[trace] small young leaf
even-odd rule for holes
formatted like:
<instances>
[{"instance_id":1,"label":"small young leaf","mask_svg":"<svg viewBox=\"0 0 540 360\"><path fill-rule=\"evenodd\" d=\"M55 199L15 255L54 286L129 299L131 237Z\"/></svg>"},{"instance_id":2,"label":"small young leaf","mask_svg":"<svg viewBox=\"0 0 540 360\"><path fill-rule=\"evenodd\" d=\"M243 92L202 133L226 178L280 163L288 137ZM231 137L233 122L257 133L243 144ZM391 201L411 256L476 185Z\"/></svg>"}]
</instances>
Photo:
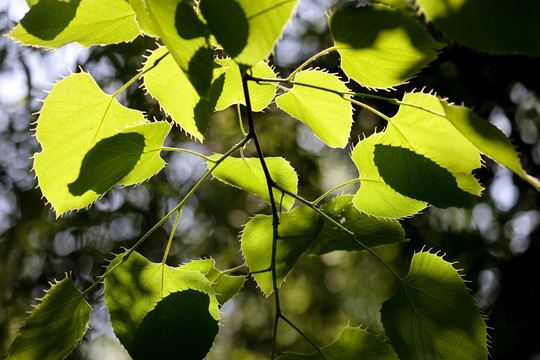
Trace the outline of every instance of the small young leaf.
<instances>
[{"instance_id":1,"label":"small young leaf","mask_svg":"<svg viewBox=\"0 0 540 360\"><path fill-rule=\"evenodd\" d=\"M72 42L76 42L85 47L93 45L105 45L131 41L141 33L135 19L135 13L126 1L122 0L74 0L70 1L42 0L35 4L12 31L9 36L16 39L24 45L31 45L49 48L58 48Z\"/></svg>"},{"instance_id":2,"label":"small young leaf","mask_svg":"<svg viewBox=\"0 0 540 360\"><path fill-rule=\"evenodd\" d=\"M175 332L160 340L158 352L169 355L178 346L176 340L182 341L183 353L202 354L202 358L209 350L218 330L219 313L217 300L209 280L197 271L175 269L160 263L152 263L136 252L119 254L107 267L107 271L114 269L105 279L105 303L109 311L112 326L117 337L133 358L147 359L144 347L139 343L149 335L155 325L159 328L172 326L169 319L176 319L183 314L184 320L177 323ZM193 301L205 297L202 303L191 304ZM169 336L175 336L175 341L171 341ZM199 309L194 312L194 306Z\"/></svg>"},{"instance_id":3,"label":"small young leaf","mask_svg":"<svg viewBox=\"0 0 540 360\"><path fill-rule=\"evenodd\" d=\"M521 1L519 6L504 0L477 0L473 1L461 0L449 0L441 1L419 0L418 4L423 14L438 27L453 38L459 43L481 51L496 54L512 54L519 53L531 56L540 56L540 44L537 40L540 36L540 28L538 24L538 14L540 14L540 3L535 0Z\"/></svg>"},{"instance_id":4,"label":"small young leaf","mask_svg":"<svg viewBox=\"0 0 540 360\"><path fill-rule=\"evenodd\" d=\"M346 74L362 85L370 88L381 89L388 89L406 82L437 57L437 53L443 46L432 38L427 29L411 17L399 11L383 5L375 5L337 11L330 18L330 28L335 44L341 56L341 67Z\"/></svg>"},{"instance_id":5,"label":"small young leaf","mask_svg":"<svg viewBox=\"0 0 540 360\"><path fill-rule=\"evenodd\" d=\"M258 158L238 158L228 157L212 173L215 178L228 184L245 190L253 193L261 197L270 204L270 196L266 179L262 166ZM292 193L297 194L297 189L298 179L295 171L285 159L281 158L267 157L265 160L273 181L284 189ZM295 199L291 196L283 193L277 189L273 189L273 194L276 205L288 210L293 206ZM210 157L214 160L218 159L222 156L217 154ZM214 163L209 160L207 165L210 169Z\"/></svg>"},{"instance_id":6,"label":"small young leaf","mask_svg":"<svg viewBox=\"0 0 540 360\"><path fill-rule=\"evenodd\" d=\"M374 335L364 330L357 328L347 327L341 333L338 339L333 343L322 348L320 352L316 352L311 355L294 353L287 353L279 357L278 360L322 360L326 359L339 360L349 360L353 359L372 360L398 360L397 355L389 345L379 339Z\"/></svg>"},{"instance_id":7,"label":"small young leaf","mask_svg":"<svg viewBox=\"0 0 540 360\"><path fill-rule=\"evenodd\" d=\"M382 305L381 316L385 331L400 359L429 360L433 359L456 360L469 360L487 359L488 355L486 339L487 333L485 323L466 287L464 281L452 265L435 254L419 253L414 255L408 276L402 279L395 294Z\"/></svg>"},{"instance_id":8,"label":"small young leaf","mask_svg":"<svg viewBox=\"0 0 540 360\"><path fill-rule=\"evenodd\" d=\"M352 159L359 171L361 182L360 188L353 199L354 206L359 210L369 215L385 218L400 218L412 215L424 209L427 205L424 201L415 200L399 193L387 184L381 176L374 162L374 156L375 146L380 140L384 133L376 133L361 141L354 149L352 153Z\"/></svg>"},{"instance_id":9,"label":"small young leaf","mask_svg":"<svg viewBox=\"0 0 540 360\"><path fill-rule=\"evenodd\" d=\"M517 153L514 147L510 141L500 130L490 123L482 119L471 110L465 107L450 105L445 102L441 102L445 111L446 117L480 152L496 161L500 164L506 166L518 175L540 190L540 181L525 172L522 167Z\"/></svg>"},{"instance_id":10,"label":"small young leaf","mask_svg":"<svg viewBox=\"0 0 540 360\"><path fill-rule=\"evenodd\" d=\"M125 108L110 96L102 92L90 75L86 73L72 74L56 83L44 101L36 127L36 137L42 147L42 152L34 154L34 167L42 193L52 205L58 216L70 210L80 209L90 204L116 184L131 185L144 181L160 171L164 164L158 153L170 129L170 124L162 122L148 123L141 112Z\"/></svg>"},{"instance_id":11,"label":"small young leaf","mask_svg":"<svg viewBox=\"0 0 540 360\"><path fill-rule=\"evenodd\" d=\"M137 18L143 25L145 31L159 36L174 58L186 75L201 98L207 98L210 92L213 76L214 53L209 40L210 33L195 11L193 0L175 0L171 1L151 0L129 0L137 14Z\"/></svg>"},{"instance_id":12,"label":"small young leaf","mask_svg":"<svg viewBox=\"0 0 540 360\"><path fill-rule=\"evenodd\" d=\"M153 97L157 99L165 112L189 134L202 141L206 132L217 101L224 86L224 76L221 69L217 68L214 71L214 77L208 98L201 98L185 74L165 47L160 47L153 52L143 67L144 75L144 86Z\"/></svg>"},{"instance_id":13,"label":"small young leaf","mask_svg":"<svg viewBox=\"0 0 540 360\"><path fill-rule=\"evenodd\" d=\"M340 95L326 91L321 88L342 92L348 92L347 87L337 76L317 70L309 70L298 73L294 80L296 84L286 93L276 98L276 104L284 111L308 125L314 133L318 137L329 146L344 148L348 141L352 123L352 104ZM305 86L300 84L312 85Z\"/></svg>"},{"instance_id":14,"label":"small young leaf","mask_svg":"<svg viewBox=\"0 0 540 360\"><path fill-rule=\"evenodd\" d=\"M286 0L282 1L268 0L201 0L199 8L207 23L209 28L228 54L238 63L250 67L258 63L269 56L285 25L291 16L298 0Z\"/></svg>"},{"instance_id":15,"label":"small young leaf","mask_svg":"<svg viewBox=\"0 0 540 360\"><path fill-rule=\"evenodd\" d=\"M276 264L277 286L280 286L300 256L318 234L323 222L315 211L306 206L302 205L287 213L280 213L276 254ZM272 261L273 228L271 215L257 215L246 224L241 239L241 248L247 264L263 293L268 297L273 291L272 273L270 269Z\"/></svg>"},{"instance_id":16,"label":"small young leaf","mask_svg":"<svg viewBox=\"0 0 540 360\"><path fill-rule=\"evenodd\" d=\"M240 70L238 64L231 58L216 61L225 71L225 81L223 90L216 106L216 110L223 110L234 104L245 104L245 98ZM260 85L255 82L251 81L247 83L250 96L251 106L253 111L262 111L269 105L274 98L276 93L276 88L272 85ZM264 78L274 78L277 76L266 62L262 61L253 66L250 73L253 77Z\"/></svg>"},{"instance_id":17,"label":"small young leaf","mask_svg":"<svg viewBox=\"0 0 540 360\"><path fill-rule=\"evenodd\" d=\"M388 185L404 195L431 203L436 206L444 208L451 206L470 206L475 203L475 198L483 190L471 172L481 167L480 153L467 138L445 119L445 111L440 101L435 95L423 93L408 93L403 98L403 102L417 106L415 107L402 105L396 115L392 119L376 147L374 160L380 174Z\"/></svg>"},{"instance_id":18,"label":"small young leaf","mask_svg":"<svg viewBox=\"0 0 540 360\"><path fill-rule=\"evenodd\" d=\"M163 298L145 317L134 333L132 344L129 351L133 359L177 359L181 353L181 358L192 359L204 359L212 345L214 339L218 332L218 324L208 311L210 300L206 293L189 289L171 293Z\"/></svg>"},{"instance_id":19,"label":"small young leaf","mask_svg":"<svg viewBox=\"0 0 540 360\"><path fill-rule=\"evenodd\" d=\"M320 209L334 219L346 228L353 232L358 240L368 247L372 247L399 242L405 240L405 233L398 221L394 220L379 219L362 213L356 209L352 202L354 196L350 195L343 195L334 199ZM358 251L365 250L365 248L353 240L349 235L327 220L325 220L320 232L306 251L308 254L321 255L335 250Z\"/></svg>"},{"instance_id":20,"label":"small young leaf","mask_svg":"<svg viewBox=\"0 0 540 360\"><path fill-rule=\"evenodd\" d=\"M237 294L244 284L245 280L245 276L235 276L227 275L222 271L215 268L215 261L212 259L201 260L193 261L179 267L180 270L193 270L198 271L202 274L212 283L218 302L222 305Z\"/></svg>"},{"instance_id":21,"label":"small young leaf","mask_svg":"<svg viewBox=\"0 0 540 360\"><path fill-rule=\"evenodd\" d=\"M54 360L66 358L81 340L88 327L90 319L91 307L85 300L81 292L75 287L71 278L67 278L59 282L53 284L39 305L33 310L10 347L7 359L47 359Z\"/></svg>"}]
</instances>

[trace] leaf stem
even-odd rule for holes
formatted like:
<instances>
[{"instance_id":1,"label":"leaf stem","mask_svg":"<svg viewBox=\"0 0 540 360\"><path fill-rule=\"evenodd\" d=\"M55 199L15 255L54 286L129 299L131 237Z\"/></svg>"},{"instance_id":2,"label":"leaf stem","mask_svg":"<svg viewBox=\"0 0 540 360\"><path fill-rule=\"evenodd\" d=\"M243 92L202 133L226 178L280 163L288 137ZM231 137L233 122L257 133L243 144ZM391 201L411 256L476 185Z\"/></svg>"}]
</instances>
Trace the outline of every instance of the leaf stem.
<instances>
[{"instance_id":1,"label":"leaf stem","mask_svg":"<svg viewBox=\"0 0 540 360\"><path fill-rule=\"evenodd\" d=\"M318 58L330 52L337 50L337 46L333 46L331 47L326 49L314 55L308 59L292 72L286 79L287 82L291 81L298 72L299 72L309 64Z\"/></svg>"},{"instance_id":2,"label":"leaf stem","mask_svg":"<svg viewBox=\"0 0 540 360\"><path fill-rule=\"evenodd\" d=\"M277 333L279 318L281 314L281 310L279 298L279 293L277 283L276 260L278 233L279 220L277 208L273 192L273 188L275 185L268 168L255 129L248 85L248 81L250 77L247 73L242 73L242 82L246 104L249 130L247 136L253 140L266 180L269 193L270 203L272 211L273 220L272 222L273 232L270 270L271 268L276 313L274 323L274 331L272 344L271 359L273 359L275 354Z\"/></svg>"},{"instance_id":3,"label":"leaf stem","mask_svg":"<svg viewBox=\"0 0 540 360\"><path fill-rule=\"evenodd\" d=\"M339 189L348 185L356 182L360 182L361 180L360 178L356 178L339 185L329 190L311 203L314 205L316 205L327 196L333 192Z\"/></svg>"},{"instance_id":4,"label":"leaf stem","mask_svg":"<svg viewBox=\"0 0 540 360\"><path fill-rule=\"evenodd\" d=\"M155 61L153 65L146 69L140 72L136 75L133 77L119 89L113 94L110 96L113 98L115 97L130 86L132 84L139 79L147 72L153 69L165 56L169 54L169 51L168 51Z\"/></svg>"},{"instance_id":5,"label":"leaf stem","mask_svg":"<svg viewBox=\"0 0 540 360\"><path fill-rule=\"evenodd\" d=\"M177 212L177 216L174 223L173 227L170 234L168 242L166 248L163 258L162 263L162 265L165 265L173 238L176 231L177 226L181 215L182 210L178 208Z\"/></svg>"},{"instance_id":6,"label":"leaf stem","mask_svg":"<svg viewBox=\"0 0 540 360\"><path fill-rule=\"evenodd\" d=\"M319 346L312 340L300 329L285 316L282 314L280 314L281 319L282 319L288 324L297 332L310 344L315 348L317 352L319 352L324 359L326 359L325 355L322 352Z\"/></svg>"},{"instance_id":7,"label":"leaf stem","mask_svg":"<svg viewBox=\"0 0 540 360\"><path fill-rule=\"evenodd\" d=\"M82 292L83 296L98 285L100 283L113 271L127 259L131 253L135 251L141 244L173 214L182 209L185 204L189 199L198 189L202 184L219 165L222 162L237 150L246 144L251 139L246 136L243 140L236 145L214 162L214 164L193 187L190 191L178 205L163 217L129 249L124 254L121 260L113 267L100 276L96 282L95 282Z\"/></svg>"},{"instance_id":8,"label":"leaf stem","mask_svg":"<svg viewBox=\"0 0 540 360\"><path fill-rule=\"evenodd\" d=\"M166 151L170 151L183 152L191 154L202 158L207 161L213 162L217 161L212 159L211 158L193 151L187 149L177 148L166 147L162 147L160 150Z\"/></svg>"}]
</instances>

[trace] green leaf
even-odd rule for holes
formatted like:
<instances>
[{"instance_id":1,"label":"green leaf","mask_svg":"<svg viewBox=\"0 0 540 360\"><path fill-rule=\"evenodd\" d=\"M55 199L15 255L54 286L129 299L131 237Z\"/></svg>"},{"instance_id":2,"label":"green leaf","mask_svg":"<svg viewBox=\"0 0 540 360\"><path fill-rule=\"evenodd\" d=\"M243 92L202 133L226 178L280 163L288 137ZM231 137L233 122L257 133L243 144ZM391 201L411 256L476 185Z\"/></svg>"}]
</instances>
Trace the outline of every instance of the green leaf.
<instances>
[{"instance_id":1,"label":"green leaf","mask_svg":"<svg viewBox=\"0 0 540 360\"><path fill-rule=\"evenodd\" d=\"M192 270L197 271L204 275L211 283L216 295L218 302L222 305L236 295L243 286L245 281L245 276L233 276L225 274L225 272L219 270L214 266L216 262L212 259L206 259L204 260L198 260L190 262L179 267L180 270Z\"/></svg>"},{"instance_id":2,"label":"green leaf","mask_svg":"<svg viewBox=\"0 0 540 360\"><path fill-rule=\"evenodd\" d=\"M113 97L103 93L89 74L85 73L72 74L56 83L44 101L36 126L36 137L42 147L42 151L34 156L34 167L42 193L51 204L58 216L70 210L80 209L87 206L116 184L130 185L142 182L157 173L165 165L159 154L159 150L170 129L170 124L163 122L147 123L142 113L122 106Z\"/></svg>"},{"instance_id":3,"label":"green leaf","mask_svg":"<svg viewBox=\"0 0 540 360\"><path fill-rule=\"evenodd\" d=\"M445 117L445 111L440 101L435 95L423 93L408 93L403 98L403 102L417 106L415 107L402 105L396 115L390 119L389 125L375 148L374 162L386 183L400 193L419 200L426 201L438 207L461 206L470 206L475 203L476 197L483 189L471 173L481 166L481 158L477 149Z\"/></svg>"},{"instance_id":4,"label":"green leaf","mask_svg":"<svg viewBox=\"0 0 540 360\"><path fill-rule=\"evenodd\" d=\"M437 359L473 360L487 359L488 355L486 340L486 325L466 287L464 281L452 265L435 254L419 253L414 255L408 276L402 279L395 294L382 305L381 316L385 331L400 359L428 360Z\"/></svg>"},{"instance_id":5,"label":"green leaf","mask_svg":"<svg viewBox=\"0 0 540 360\"><path fill-rule=\"evenodd\" d=\"M315 211L306 206L300 206L287 213L280 213L276 254L276 268L277 286L279 287L300 256L307 248L319 232L323 222ZM246 224L241 239L241 248L247 264L263 293L268 297L273 291L272 273L270 269L272 258L273 233L272 216L266 215L257 215Z\"/></svg>"},{"instance_id":6,"label":"green leaf","mask_svg":"<svg viewBox=\"0 0 540 360\"><path fill-rule=\"evenodd\" d=\"M294 80L296 84L286 93L276 98L276 104L284 111L308 125L317 137L324 141L328 146L344 148L348 141L352 123L352 104L340 95L320 89L324 88L340 92L348 92L347 87L337 76L317 70L299 71ZM301 84L310 85L314 87L300 85Z\"/></svg>"},{"instance_id":7,"label":"green leaf","mask_svg":"<svg viewBox=\"0 0 540 360\"><path fill-rule=\"evenodd\" d=\"M181 358L192 359L203 359L207 354L218 331L218 324L208 311L210 300L207 294L199 291L189 289L171 293L156 304L155 308L149 312L134 333L132 344L129 351L133 359L177 359L181 353Z\"/></svg>"},{"instance_id":8,"label":"green leaf","mask_svg":"<svg viewBox=\"0 0 540 360\"><path fill-rule=\"evenodd\" d=\"M259 159L257 158L238 158L228 157L213 171L212 175L219 180L232 186L240 188L253 193L263 198L266 202L270 204L270 196L265 175ZM284 158L270 157L266 157L265 160L273 181L282 188L296 195L298 180L296 173L289 163ZM288 210L293 206L295 199L291 196L283 193L277 189L273 189L273 195L276 205ZM213 161L219 159L222 155L217 154L210 157ZM214 163L210 160L207 165L210 169Z\"/></svg>"},{"instance_id":9,"label":"green leaf","mask_svg":"<svg viewBox=\"0 0 540 360\"><path fill-rule=\"evenodd\" d=\"M74 0L70 1L48 0L41 0L33 6L9 35L25 45L32 45L49 48L59 48L71 42L76 42L85 47L93 45L105 45L131 41L141 33L135 19L135 13L126 1L122 0Z\"/></svg>"},{"instance_id":10,"label":"green leaf","mask_svg":"<svg viewBox=\"0 0 540 360\"><path fill-rule=\"evenodd\" d=\"M383 5L374 5L338 11L330 17L330 29L337 49L341 56L341 67L346 74L365 87L379 89L388 89L406 82L437 57L437 52L444 46L432 39L427 29L411 17L399 11Z\"/></svg>"},{"instance_id":11,"label":"green leaf","mask_svg":"<svg viewBox=\"0 0 540 360\"><path fill-rule=\"evenodd\" d=\"M483 154L488 156L500 164L507 167L535 187L540 190L540 181L525 172L521 165L518 154L510 141L500 130L490 123L482 119L471 110L465 107L450 105L443 101L442 102L447 119Z\"/></svg>"},{"instance_id":12,"label":"green leaf","mask_svg":"<svg viewBox=\"0 0 540 360\"><path fill-rule=\"evenodd\" d=\"M418 3L423 14L438 27L455 39L459 43L484 52L499 54L506 54L519 53L531 56L540 56L540 44L537 40L540 36L540 29L538 25L538 15L540 11L540 3L535 0L529 0L521 1L518 6L511 2L503 0L479 0L473 1L459 0L434 1L430 0L419 0Z\"/></svg>"},{"instance_id":13,"label":"green leaf","mask_svg":"<svg viewBox=\"0 0 540 360\"><path fill-rule=\"evenodd\" d=\"M372 360L398 360L397 355L389 345L379 339L374 335L366 331L359 328L347 327L341 333L339 337L334 343L322 348L320 353L316 352L311 355L294 353L288 353L279 357L278 360L322 360L326 359L339 360L349 360L353 359Z\"/></svg>"},{"instance_id":14,"label":"green leaf","mask_svg":"<svg viewBox=\"0 0 540 360\"><path fill-rule=\"evenodd\" d=\"M213 76L214 53L209 40L210 33L195 11L193 0L175 0L171 1L151 0L129 0L136 12L138 21L142 23L145 31L159 36L174 58L186 75L201 98L209 97Z\"/></svg>"},{"instance_id":15,"label":"green leaf","mask_svg":"<svg viewBox=\"0 0 540 360\"><path fill-rule=\"evenodd\" d=\"M201 0L199 4L199 9L207 22L208 27L219 43L223 47L230 57L234 57L240 54L247 44L249 32L249 24L244 10L237 0Z\"/></svg>"},{"instance_id":16,"label":"green leaf","mask_svg":"<svg viewBox=\"0 0 540 360\"><path fill-rule=\"evenodd\" d=\"M234 104L241 104L245 105L245 98L240 70L238 64L231 58L216 61L225 71L225 81L223 90L216 106L216 110L223 110ZM252 109L254 111L262 111L271 103L275 96L276 92L275 86L271 85L260 85L253 81L249 81L248 87ZM264 78L274 78L277 76L266 62L262 61L253 66L250 73L253 77Z\"/></svg>"},{"instance_id":17,"label":"green leaf","mask_svg":"<svg viewBox=\"0 0 540 360\"><path fill-rule=\"evenodd\" d=\"M290 18L298 0L284 0L280 1L270 0L201 0L200 5L201 12L208 24L209 28L224 49L237 63L251 67L269 56L282 32L285 25Z\"/></svg>"},{"instance_id":18,"label":"green leaf","mask_svg":"<svg viewBox=\"0 0 540 360\"><path fill-rule=\"evenodd\" d=\"M380 140L384 133L376 133L361 141L353 150L352 155L352 159L359 171L361 182L360 188L353 199L354 206L359 210L369 215L385 218L400 218L412 215L420 211L425 208L427 204L423 201L416 200L399 193L387 184L381 176L374 161L374 156L375 146Z\"/></svg>"},{"instance_id":19,"label":"green leaf","mask_svg":"<svg viewBox=\"0 0 540 360\"><path fill-rule=\"evenodd\" d=\"M343 195L334 199L324 206L321 210L349 230L353 232L358 240L368 247L372 247L399 242L405 240L405 233L398 221L394 220L379 219L360 212L356 208L353 203L353 195ZM358 251L365 250L365 247L361 246L342 230L327 220L325 220L320 232L306 251L307 253L315 255L321 255L335 250Z\"/></svg>"},{"instance_id":20,"label":"green leaf","mask_svg":"<svg viewBox=\"0 0 540 360\"><path fill-rule=\"evenodd\" d=\"M81 340L88 327L90 319L91 307L85 300L81 292L75 287L71 278L67 278L53 284L39 305L33 310L10 347L7 359L47 359L54 360L66 358Z\"/></svg>"},{"instance_id":21,"label":"green leaf","mask_svg":"<svg viewBox=\"0 0 540 360\"><path fill-rule=\"evenodd\" d=\"M145 359L149 358L145 352L151 349L162 354L170 354L180 345L183 354L191 354L192 358L202 359L209 350L218 331L219 312L218 303L209 280L199 272L172 268L160 263L152 263L136 252L119 254L107 267L107 271L112 271L105 279L105 303L109 311L112 326L116 335L122 344L135 359ZM148 348L143 345L152 339L158 341L154 347ZM170 330L165 337L158 337L163 328ZM158 334L151 334L158 329Z\"/></svg>"},{"instance_id":22,"label":"green leaf","mask_svg":"<svg viewBox=\"0 0 540 360\"><path fill-rule=\"evenodd\" d=\"M202 141L207 130L217 101L223 89L225 76L220 68L214 69L214 78L208 98L201 98L185 74L165 47L160 47L151 54L143 68L144 74L144 86L153 97L157 99L164 111L189 134Z\"/></svg>"},{"instance_id":23,"label":"green leaf","mask_svg":"<svg viewBox=\"0 0 540 360\"><path fill-rule=\"evenodd\" d=\"M358 251L365 250L364 246L360 245L342 230L306 205L301 205L286 213L279 213L278 235L276 253L276 263L277 285L281 284L303 252L314 255L321 255L335 250ZM370 217L357 211L351 203L352 195L344 195L333 200L320 209L354 233L357 238L367 247L371 247L398 242L404 240L404 231L396 220L389 221ZM273 228L272 221L272 216L264 215L257 215L246 224L241 239L242 249L246 262L262 291L268 296L273 290L272 274L269 270L272 259Z\"/></svg>"}]
</instances>

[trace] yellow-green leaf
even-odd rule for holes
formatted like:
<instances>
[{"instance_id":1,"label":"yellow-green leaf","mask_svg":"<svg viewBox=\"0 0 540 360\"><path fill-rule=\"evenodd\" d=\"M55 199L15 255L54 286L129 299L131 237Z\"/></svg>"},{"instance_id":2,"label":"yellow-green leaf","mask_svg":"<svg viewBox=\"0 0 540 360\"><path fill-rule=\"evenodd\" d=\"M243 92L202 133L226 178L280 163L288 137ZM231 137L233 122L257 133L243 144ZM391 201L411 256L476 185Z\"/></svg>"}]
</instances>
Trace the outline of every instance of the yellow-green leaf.
<instances>
[{"instance_id":1,"label":"yellow-green leaf","mask_svg":"<svg viewBox=\"0 0 540 360\"><path fill-rule=\"evenodd\" d=\"M142 182L157 173L165 164L158 154L163 142L170 129L170 125L164 122L148 123L141 112L129 109L119 104L113 97L103 93L89 74L85 73L72 74L55 84L45 100L37 122L36 137L42 147L42 151L34 155L34 167L42 193L59 216L67 211L80 209L89 205L116 184L130 185Z\"/></svg>"},{"instance_id":2,"label":"yellow-green leaf","mask_svg":"<svg viewBox=\"0 0 540 360\"><path fill-rule=\"evenodd\" d=\"M352 104L339 94L323 90L324 88L339 92L348 92L347 86L336 76L319 70L300 71L294 78L295 84L288 92L276 98L276 104L287 113L308 125L317 137L324 141L328 146L344 148L348 141L352 123Z\"/></svg>"},{"instance_id":3,"label":"yellow-green leaf","mask_svg":"<svg viewBox=\"0 0 540 360\"><path fill-rule=\"evenodd\" d=\"M140 34L140 30L135 20L135 13L126 1L122 0L73 0L69 1L49 0L41 0L31 7L29 11L9 35L25 45L32 45L50 48L59 48L64 45L72 42L76 42L85 47L93 45L104 45L130 41Z\"/></svg>"}]
</instances>

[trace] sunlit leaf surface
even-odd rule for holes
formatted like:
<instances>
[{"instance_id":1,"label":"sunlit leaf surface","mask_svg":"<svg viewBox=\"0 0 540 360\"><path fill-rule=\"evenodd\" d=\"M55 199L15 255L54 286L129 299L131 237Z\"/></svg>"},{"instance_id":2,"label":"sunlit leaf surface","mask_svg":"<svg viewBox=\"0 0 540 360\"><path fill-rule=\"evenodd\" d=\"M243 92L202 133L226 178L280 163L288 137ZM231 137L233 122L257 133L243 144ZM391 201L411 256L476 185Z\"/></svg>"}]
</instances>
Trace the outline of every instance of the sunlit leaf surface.
<instances>
[{"instance_id":1,"label":"sunlit leaf surface","mask_svg":"<svg viewBox=\"0 0 540 360\"><path fill-rule=\"evenodd\" d=\"M21 21L12 31L9 35L25 45L32 45L50 48L59 48L71 42L76 42L83 46L115 44L132 40L141 33L135 19L135 13L125 0L75 0L70 1L42 0L33 6Z\"/></svg>"},{"instance_id":2,"label":"sunlit leaf surface","mask_svg":"<svg viewBox=\"0 0 540 360\"><path fill-rule=\"evenodd\" d=\"M383 5L374 5L350 9L344 9L336 12L330 18L330 27L335 44L341 56L341 67L346 74L364 87L379 89L388 89L406 82L437 57L437 53L443 46L432 38L427 29L414 19L402 12Z\"/></svg>"}]
</instances>

